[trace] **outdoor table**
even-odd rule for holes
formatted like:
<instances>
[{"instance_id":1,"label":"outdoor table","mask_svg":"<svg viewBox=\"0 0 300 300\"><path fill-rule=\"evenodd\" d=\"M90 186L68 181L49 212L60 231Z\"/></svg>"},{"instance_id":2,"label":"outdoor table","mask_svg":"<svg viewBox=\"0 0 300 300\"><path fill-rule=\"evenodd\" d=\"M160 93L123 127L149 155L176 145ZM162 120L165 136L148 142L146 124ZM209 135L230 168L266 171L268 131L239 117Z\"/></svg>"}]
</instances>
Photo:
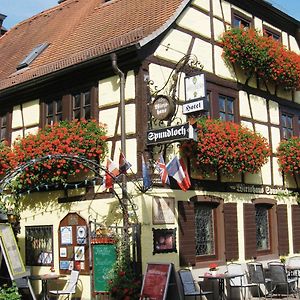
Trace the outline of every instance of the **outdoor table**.
<instances>
[{"instance_id":1,"label":"outdoor table","mask_svg":"<svg viewBox=\"0 0 300 300\"><path fill-rule=\"evenodd\" d=\"M47 273L49 274L37 275L31 275L29 278L32 280L41 280L42 282L41 299L42 300L48 300L50 299L48 295L48 281L51 280L60 279L58 278L66 277L66 275L55 274Z\"/></svg>"},{"instance_id":2,"label":"outdoor table","mask_svg":"<svg viewBox=\"0 0 300 300\"><path fill-rule=\"evenodd\" d=\"M217 280L218 282L218 289L219 295L218 299L222 300L227 299L225 292L225 279L229 279L237 277L241 277L245 275L243 274L234 274L222 273L218 273L214 275L208 272L207 272L203 274L205 275L200 275L199 278L211 280Z\"/></svg>"}]
</instances>

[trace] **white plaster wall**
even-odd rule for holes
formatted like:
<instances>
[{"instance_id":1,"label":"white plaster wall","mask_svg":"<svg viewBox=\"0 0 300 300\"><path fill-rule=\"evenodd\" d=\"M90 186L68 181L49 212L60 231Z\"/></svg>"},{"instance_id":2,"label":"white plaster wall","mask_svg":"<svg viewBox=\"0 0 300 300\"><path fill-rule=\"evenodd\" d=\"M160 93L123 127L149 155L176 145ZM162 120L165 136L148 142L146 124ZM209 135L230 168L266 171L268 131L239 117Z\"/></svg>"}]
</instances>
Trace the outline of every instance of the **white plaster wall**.
<instances>
[{"instance_id":1,"label":"white plaster wall","mask_svg":"<svg viewBox=\"0 0 300 300\"><path fill-rule=\"evenodd\" d=\"M255 132L259 133L260 134L269 141L269 134L268 127L267 125L257 124L256 122L255 127Z\"/></svg>"},{"instance_id":2,"label":"white plaster wall","mask_svg":"<svg viewBox=\"0 0 300 300\"><path fill-rule=\"evenodd\" d=\"M121 102L120 101L120 83L119 76L115 75L116 76L109 77L99 81L98 86L98 105L101 107L112 104ZM132 99L136 98L135 97L135 78L134 71L130 71L126 74L125 89L125 100Z\"/></svg>"},{"instance_id":3,"label":"white plaster wall","mask_svg":"<svg viewBox=\"0 0 300 300\"><path fill-rule=\"evenodd\" d=\"M299 48L296 40L295 37L291 36L290 34L289 37L291 50L299 54L300 54Z\"/></svg>"},{"instance_id":4,"label":"white plaster wall","mask_svg":"<svg viewBox=\"0 0 300 300\"><path fill-rule=\"evenodd\" d=\"M178 19L177 24L181 27L196 33L205 37L206 37L210 38L211 36L210 17L207 15L193 8L187 8L183 13L181 17Z\"/></svg>"},{"instance_id":5,"label":"white plaster wall","mask_svg":"<svg viewBox=\"0 0 300 300\"><path fill-rule=\"evenodd\" d=\"M218 46L216 46L214 47L215 61L215 74L223 78L234 80L236 80L235 75L232 73L231 73L229 69L225 63L222 57L222 48Z\"/></svg>"},{"instance_id":6,"label":"white plaster wall","mask_svg":"<svg viewBox=\"0 0 300 300\"><path fill-rule=\"evenodd\" d=\"M269 100L269 111L270 121L272 124L279 125L279 107L278 103L271 100Z\"/></svg>"},{"instance_id":7,"label":"white plaster wall","mask_svg":"<svg viewBox=\"0 0 300 300\"><path fill-rule=\"evenodd\" d=\"M30 126L39 124L40 116L40 111L39 100L32 100L34 101L27 102L22 105L22 110L20 105L16 106L15 105L13 109L12 120L12 129L13 129L25 126ZM24 120L24 124L22 123Z\"/></svg>"},{"instance_id":8,"label":"white plaster wall","mask_svg":"<svg viewBox=\"0 0 300 300\"><path fill-rule=\"evenodd\" d=\"M12 143L19 137L23 137L23 130L21 129L19 130L17 130L12 132L12 138L11 136L12 142Z\"/></svg>"},{"instance_id":9,"label":"white plaster wall","mask_svg":"<svg viewBox=\"0 0 300 300\"><path fill-rule=\"evenodd\" d=\"M221 1L217 0L213 0L213 15L225 20L227 23L231 24L231 7L230 3L227 2L222 0Z\"/></svg>"},{"instance_id":10,"label":"white plaster wall","mask_svg":"<svg viewBox=\"0 0 300 300\"><path fill-rule=\"evenodd\" d=\"M248 98L247 92L243 91L239 91L239 102L240 116L243 117L251 118L251 113Z\"/></svg>"},{"instance_id":11,"label":"white plaster wall","mask_svg":"<svg viewBox=\"0 0 300 300\"><path fill-rule=\"evenodd\" d=\"M254 25L255 29L259 30L262 34L263 31L263 23L261 19L257 17L254 17Z\"/></svg>"},{"instance_id":12,"label":"white plaster wall","mask_svg":"<svg viewBox=\"0 0 300 300\"><path fill-rule=\"evenodd\" d=\"M193 53L204 67L204 70L212 73L213 71L213 61L212 54L213 49L212 44L204 41L197 38L196 40L195 38L195 42L192 49L192 55Z\"/></svg>"},{"instance_id":13,"label":"white plaster wall","mask_svg":"<svg viewBox=\"0 0 300 300\"><path fill-rule=\"evenodd\" d=\"M210 9L210 5L209 3L210 1L208 0L195 0L191 3L197 7L201 8L207 11L211 10Z\"/></svg>"},{"instance_id":14,"label":"white plaster wall","mask_svg":"<svg viewBox=\"0 0 300 300\"><path fill-rule=\"evenodd\" d=\"M165 84L169 77L172 70L173 69L165 67L155 64L150 64L149 67L149 76L150 80L153 80L154 84L154 85L150 87L153 93L156 90L160 90ZM184 79L183 81L184 76L182 76L180 81L179 82L179 86L177 86L178 95L180 100L185 100L184 87ZM171 80L161 92L163 94L168 94L169 91L173 81Z\"/></svg>"},{"instance_id":15,"label":"white plaster wall","mask_svg":"<svg viewBox=\"0 0 300 300\"><path fill-rule=\"evenodd\" d=\"M288 38L289 40L288 34L286 32L282 32L282 44L287 47L288 50L289 48L289 43Z\"/></svg>"},{"instance_id":16,"label":"white plaster wall","mask_svg":"<svg viewBox=\"0 0 300 300\"><path fill-rule=\"evenodd\" d=\"M111 137L117 134L119 135L121 134L121 130L120 119L118 119L118 111L119 111L118 107L102 110L99 111L99 118L100 122L106 124L107 126L107 133L109 137ZM135 104L127 104L125 107L125 129L127 134L134 133L136 132L136 121L135 123L136 117Z\"/></svg>"},{"instance_id":17,"label":"white plaster wall","mask_svg":"<svg viewBox=\"0 0 300 300\"><path fill-rule=\"evenodd\" d=\"M187 34L174 29L172 30L171 30L163 40L160 45L156 50L154 54L156 56L165 59L169 61L178 62L187 52L188 48L189 48L192 37L191 36Z\"/></svg>"},{"instance_id":18,"label":"white plaster wall","mask_svg":"<svg viewBox=\"0 0 300 300\"><path fill-rule=\"evenodd\" d=\"M214 18L213 20L214 30L214 39L218 41L218 39L219 41L223 32L230 28L229 27L229 26L224 25L224 22L223 22L218 19Z\"/></svg>"},{"instance_id":19,"label":"white plaster wall","mask_svg":"<svg viewBox=\"0 0 300 300\"><path fill-rule=\"evenodd\" d=\"M252 19L252 14L251 14L248 12L244 10L239 7L232 5L232 8L236 9L235 10L240 12L245 15L251 19Z\"/></svg>"},{"instance_id":20,"label":"white plaster wall","mask_svg":"<svg viewBox=\"0 0 300 300\"><path fill-rule=\"evenodd\" d=\"M244 261L245 259L245 254L244 256L245 251L244 234L244 221L243 202L241 201L237 201L237 217L238 235L238 246L239 256L239 260Z\"/></svg>"},{"instance_id":21,"label":"white plaster wall","mask_svg":"<svg viewBox=\"0 0 300 300\"><path fill-rule=\"evenodd\" d=\"M277 185L282 186L283 184L283 180L281 172L279 170L278 160L275 156L272 160L273 164L273 177L274 185Z\"/></svg>"},{"instance_id":22,"label":"white plaster wall","mask_svg":"<svg viewBox=\"0 0 300 300\"><path fill-rule=\"evenodd\" d=\"M120 91L119 87L120 87L119 77L117 76L113 76L99 81L98 87L99 107L101 107L110 104L119 103L120 101Z\"/></svg>"},{"instance_id":23,"label":"white plaster wall","mask_svg":"<svg viewBox=\"0 0 300 300\"><path fill-rule=\"evenodd\" d=\"M295 94L295 102L299 104L300 104L300 91L295 91L294 96Z\"/></svg>"},{"instance_id":24,"label":"white plaster wall","mask_svg":"<svg viewBox=\"0 0 300 300\"><path fill-rule=\"evenodd\" d=\"M250 103L253 115L254 120L262 121L263 122L267 122L268 120L267 110L266 99L263 98L252 94L250 96Z\"/></svg>"},{"instance_id":25,"label":"white plaster wall","mask_svg":"<svg viewBox=\"0 0 300 300\"><path fill-rule=\"evenodd\" d=\"M272 145L272 151L275 152L276 152L278 146L280 142L280 129L276 127L271 127L271 132L272 142L271 147Z\"/></svg>"}]
</instances>

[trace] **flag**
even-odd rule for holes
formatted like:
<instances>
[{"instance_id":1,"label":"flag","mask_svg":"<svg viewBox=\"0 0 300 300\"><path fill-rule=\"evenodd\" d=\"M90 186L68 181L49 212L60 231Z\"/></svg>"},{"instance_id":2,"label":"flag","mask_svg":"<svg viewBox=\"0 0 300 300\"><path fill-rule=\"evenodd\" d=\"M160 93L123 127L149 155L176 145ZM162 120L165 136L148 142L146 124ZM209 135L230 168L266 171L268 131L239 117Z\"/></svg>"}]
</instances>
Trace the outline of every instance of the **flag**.
<instances>
[{"instance_id":1,"label":"flag","mask_svg":"<svg viewBox=\"0 0 300 300\"><path fill-rule=\"evenodd\" d=\"M150 188L152 184L152 182L150 176L149 169L144 159L144 157L142 154L142 168L143 182L143 186L144 190L146 190Z\"/></svg>"},{"instance_id":2,"label":"flag","mask_svg":"<svg viewBox=\"0 0 300 300\"><path fill-rule=\"evenodd\" d=\"M130 170L131 165L126 159L124 154L121 152L120 151L119 162L119 167L120 173L126 173L129 168Z\"/></svg>"},{"instance_id":3,"label":"flag","mask_svg":"<svg viewBox=\"0 0 300 300\"><path fill-rule=\"evenodd\" d=\"M168 174L174 178L177 182L177 183L182 190L185 191L191 186L190 180L185 166L182 159L181 162L176 155L174 157L166 166Z\"/></svg>"},{"instance_id":4,"label":"flag","mask_svg":"<svg viewBox=\"0 0 300 300\"><path fill-rule=\"evenodd\" d=\"M113 188L113 182L114 180L112 176L116 177L117 176L120 174L117 164L113 162L109 157L107 160L106 169L106 171L103 177L103 182L101 186L101 190L103 191L108 189Z\"/></svg>"},{"instance_id":5,"label":"flag","mask_svg":"<svg viewBox=\"0 0 300 300\"><path fill-rule=\"evenodd\" d=\"M159 172L161 180L163 185L168 184L168 185L170 184L165 162L162 154L160 154L159 162L158 160L156 163L156 167Z\"/></svg>"}]
</instances>

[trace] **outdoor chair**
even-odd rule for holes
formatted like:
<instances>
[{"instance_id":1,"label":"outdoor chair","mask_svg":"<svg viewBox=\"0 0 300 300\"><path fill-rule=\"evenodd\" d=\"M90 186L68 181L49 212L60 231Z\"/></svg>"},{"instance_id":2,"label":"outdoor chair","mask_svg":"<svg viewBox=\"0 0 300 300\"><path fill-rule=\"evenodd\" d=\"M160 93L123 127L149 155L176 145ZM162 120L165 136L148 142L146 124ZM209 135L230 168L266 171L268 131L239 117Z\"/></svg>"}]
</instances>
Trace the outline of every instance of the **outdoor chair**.
<instances>
[{"instance_id":1,"label":"outdoor chair","mask_svg":"<svg viewBox=\"0 0 300 300\"><path fill-rule=\"evenodd\" d=\"M249 262L247 264L249 279L250 283L253 283L257 285L258 297L261 298L261 286L264 286L264 290L263 295L265 299L267 294L268 294L268 290L271 286L271 279L265 277L265 272L262 263L256 262Z\"/></svg>"},{"instance_id":2,"label":"outdoor chair","mask_svg":"<svg viewBox=\"0 0 300 300\"><path fill-rule=\"evenodd\" d=\"M195 281L193 277L192 272L188 269L180 269L178 272L181 282L183 289L184 297L189 296L194 296L194 297L196 300L198 295L200 298L200 300L202 296L206 296L214 293L211 291L202 291L201 288L200 284L196 282Z\"/></svg>"},{"instance_id":3,"label":"outdoor chair","mask_svg":"<svg viewBox=\"0 0 300 300\"><path fill-rule=\"evenodd\" d=\"M65 296L65 299L71 299L73 294L77 293L76 292L76 289L79 277L79 271L75 270L72 270L70 276L70 277L64 289L62 290L51 290L50 289L49 294L57 296Z\"/></svg>"},{"instance_id":4,"label":"outdoor chair","mask_svg":"<svg viewBox=\"0 0 300 300\"><path fill-rule=\"evenodd\" d=\"M231 263L227 265L227 272L226 272L228 276L235 276L231 278L228 278L229 282L229 294L230 294L228 298L231 299L232 297L232 289L234 289L239 288L241 292L243 300L244 299L246 299L247 293L248 290L248 299L252 298L251 297L250 288L253 287L257 287L257 283L249 283L248 280L246 273L241 264L235 263Z\"/></svg>"},{"instance_id":5,"label":"outdoor chair","mask_svg":"<svg viewBox=\"0 0 300 300\"><path fill-rule=\"evenodd\" d=\"M298 293L297 290L295 286L297 281L297 277L288 277L286 271L285 266L283 263L275 262L270 262L272 263L268 263L269 274L271 281L271 298L275 292L275 294L286 294L288 299L290 294L296 295L296 297Z\"/></svg>"}]
</instances>

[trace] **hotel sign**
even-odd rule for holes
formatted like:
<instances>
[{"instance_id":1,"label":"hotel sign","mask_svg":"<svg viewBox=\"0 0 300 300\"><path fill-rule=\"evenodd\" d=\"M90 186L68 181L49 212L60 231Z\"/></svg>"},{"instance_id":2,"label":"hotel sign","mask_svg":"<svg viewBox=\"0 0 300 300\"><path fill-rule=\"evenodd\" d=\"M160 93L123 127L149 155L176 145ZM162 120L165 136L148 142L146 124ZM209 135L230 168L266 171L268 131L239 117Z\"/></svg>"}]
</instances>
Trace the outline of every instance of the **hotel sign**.
<instances>
[{"instance_id":1,"label":"hotel sign","mask_svg":"<svg viewBox=\"0 0 300 300\"><path fill-rule=\"evenodd\" d=\"M195 130L192 125L188 124L190 123L185 123L185 124L169 127L162 128L158 129L150 130L147 133L147 145L153 145L178 141L192 139L196 139L196 134Z\"/></svg>"},{"instance_id":2,"label":"hotel sign","mask_svg":"<svg viewBox=\"0 0 300 300\"><path fill-rule=\"evenodd\" d=\"M182 113L185 114L191 113L197 111L201 111L208 110L208 100L206 99L200 99L202 100L193 101L186 103L185 102L182 106Z\"/></svg>"}]
</instances>

